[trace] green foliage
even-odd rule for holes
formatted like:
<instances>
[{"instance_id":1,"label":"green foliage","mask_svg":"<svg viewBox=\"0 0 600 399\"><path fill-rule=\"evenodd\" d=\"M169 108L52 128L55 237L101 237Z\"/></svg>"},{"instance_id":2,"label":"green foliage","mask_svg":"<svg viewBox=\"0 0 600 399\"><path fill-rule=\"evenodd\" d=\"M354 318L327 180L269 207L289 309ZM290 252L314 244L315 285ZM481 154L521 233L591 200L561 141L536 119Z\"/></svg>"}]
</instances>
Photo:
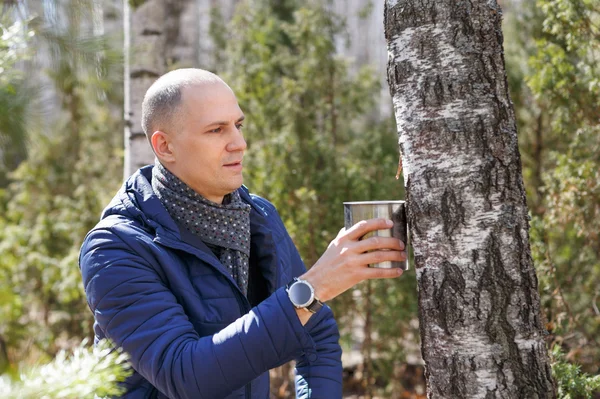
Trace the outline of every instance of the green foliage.
<instances>
[{"instance_id":1,"label":"green foliage","mask_svg":"<svg viewBox=\"0 0 600 399\"><path fill-rule=\"evenodd\" d=\"M89 3L81 1L55 6L64 8L69 17L66 26L36 20L36 40L30 43L32 54L39 48L53 48L51 61L53 68L46 73L59 102L57 111L52 115L39 114L30 116L28 156L9 176L9 185L0 192L0 339L6 343L12 369L31 360L47 361L59 350L90 335L92 318L85 301L78 266L78 251L84 236L96 222L102 209L118 187L122 174L122 122L120 113L114 113L115 106L122 101L121 84L114 78L121 67L113 63L114 52L103 38L90 38L80 31L84 21L93 18L87 12Z\"/></svg>"},{"instance_id":2,"label":"green foliage","mask_svg":"<svg viewBox=\"0 0 600 399\"><path fill-rule=\"evenodd\" d=\"M6 377L0 377L0 392L3 399L36 399L40 398L55 399L82 399L99 397L118 396L124 394L124 389L118 383L123 381L132 373L125 354L119 350L113 350L108 342L102 341L93 349L87 347L85 341L71 352L60 351L50 363L40 366L31 368L21 375L18 381L12 381Z\"/></svg>"},{"instance_id":3,"label":"green foliage","mask_svg":"<svg viewBox=\"0 0 600 399\"><path fill-rule=\"evenodd\" d=\"M600 27L598 23L600 19L600 7L596 1L590 0L541 0L537 2L544 15L543 27L544 35L536 41L538 52L530 61L535 72L528 80L533 92L539 96L543 95L550 102L565 110L556 122L562 122L564 127L582 117L597 116L597 106L600 94L600 75L595 66L600 48Z\"/></svg>"},{"instance_id":4,"label":"green foliage","mask_svg":"<svg viewBox=\"0 0 600 399\"><path fill-rule=\"evenodd\" d=\"M517 108L520 136L520 146L529 201L532 209L531 247L539 278L542 304L553 339L568 350L568 358L579 362L585 370L596 373L600 358L600 313L598 309L598 289L600 282L600 242L598 235L600 228L600 123L598 108L600 101L600 71L597 67L600 58L600 2L589 0L538 0L536 5L524 3L513 29L516 40L508 41L507 60L513 98ZM511 47L511 42L519 42L518 51Z\"/></svg>"},{"instance_id":5,"label":"green foliage","mask_svg":"<svg viewBox=\"0 0 600 399\"><path fill-rule=\"evenodd\" d=\"M129 5L133 8L131 9L135 9L139 7L147 1L148 0L129 0Z\"/></svg>"},{"instance_id":6,"label":"green foliage","mask_svg":"<svg viewBox=\"0 0 600 399\"><path fill-rule=\"evenodd\" d=\"M47 4L67 16L62 22L32 18L25 23L13 22L10 29L4 31L0 45L0 67L7 73L0 73L0 106L5 111L0 118L0 137L9 139L2 140L0 150L4 156L4 170L12 170L0 186L0 342L0 389L2 398L88 398L118 395L123 391L116 384L130 374L123 355L104 346L93 350L80 346L72 352L58 350L72 346L91 333L92 318L86 304L77 263L79 248L85 235L98 219L101 210L117 187L122 173L122 130L121 113L114 112L122 101L120 81L121 67L115 67L116 51L110 47L107 38L92 36L80 30L92 22L91 1L74 1L67 4ZM33 78L25 85L25 77L16 66L32 69L30 62L36 62L36 54L49 54L51 69L41 72L52 85L52 94L58 101L52 115L32 96ZM22 58L21 53L32 54L31 59ZM48 365L31 367L52 360ZM35 107L37 112L26 112Z\"/></svg>"},{"instance_id":7,"label":"green foliage","mask_svg":"<svg viewBox=\"0 0 600 399\"><path fill-rule=\"evenodd\" d=\"M85 234L97 221L101 210L117 187L121 169L119 140L101 110L96 110L95 121L91 120L91 115L81 115L88 125L81 132L79 154L65 154L63 150L69 147L71 136L46 137L42 135L35 135L37 145L30 152L30 157L10 176L14 180L6 191L7 201L0 223L0 281L0 293L5 299L0 307L0 317L4 322L0 332L11 346L18 347L20 342L27 339L50 354L55 351L57 338L82 337L90 333L90 315L83 295L77 263L79 248ZM101 159L117 159L113 164L107 165Z\"/></svg>"},{"instance_id":8,"label":"green foliage","mask_svg":"<svg viewBox=\"0 0 600 399\"><path fill-rule=\"evenodd\" d=\"M552 350L552 373L557 383L557 397L560 399L589 399L593 397L594 392L600 391L600 375L592 376L582 372L580 366L567 362L564 355L561 350L560 346L555 345Z\"/></svg>"},{"instance_id":9,"label":"green foliage","mask_svg":"<svg viewBox=\"0 0 600 399\"><path fill-rule=\"evenodd\" d=\"M403 185L395 177L398 161L397 134L393 117L380 122L376 100L379 92L378 78L368 66L352 72L349 63L336 54L336 40L342 33L344 21L319 1L289 1L282 2L256 2L244 1L239 4L229 30L225 32L217 25L213 27L213 35L225 49L219 58L224 61L216 68L234 90L247 117L244 130L249 147L245 161L247 165L246 183L252 191L266 197L276 205L307 266L314 264L344 224L342 202L356 200L399 199L404 197ZM402 358L403 352L398 339L410 330L408 321L416 316L415 278L410 272L400 280L366 283L336 299L332 305L348 346L353 346L349 334L356 318L370 318L363 328L374 337L378 337L366 350L378 353L378 364L371 368L369 378L388 378L394 362Z\"/></svg>"},{"instance_id":10,"label":"green foliage","mask_svg":"<svg viewBox=\"0 0 600 399\"><path fill-rule=\"evenodd\" d=\"M331 238L335 236L343 223L342 204L344 200L377 198L384 195L395 199L402 195L402 185L394 179L398 152L394 129L390 123L380 124L367 116L375 111L374 99L378 89L377 79L369 68L365 68L353 75L349 73L347 63L336 55L334 38L341 26L340 21L317 2L302 3L289 1L286 10L271 7L267 2L241 3L236 13L224 57L227 61L222 73L234 89L242 107L249 117L245 130L249 148L247 157L249 164L248 185L255 191L267 196L280 207L282 215L308 263L314 263ZM373 179L381 179L384 184L374 184Z\"/></svg>"}]
</instances>

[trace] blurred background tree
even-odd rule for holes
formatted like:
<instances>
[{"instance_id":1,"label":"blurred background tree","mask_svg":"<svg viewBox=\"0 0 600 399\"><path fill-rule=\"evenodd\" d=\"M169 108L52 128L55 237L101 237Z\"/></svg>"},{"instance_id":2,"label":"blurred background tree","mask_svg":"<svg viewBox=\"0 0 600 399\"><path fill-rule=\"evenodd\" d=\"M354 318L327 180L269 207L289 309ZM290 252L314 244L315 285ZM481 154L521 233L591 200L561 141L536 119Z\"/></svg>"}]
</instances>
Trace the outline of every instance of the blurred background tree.
<instances>
[{"instance_id":1,"label":"blurred background tree","mask_svg":"<svg viewBox=\"0 0 600 399\"><path fill-rule=\"evenodd\" d=\"M0 187L5 187L8 182L7 173L15 169L17 165L25 159L27 152L27 121L30 108L31 92L26 83L26 78L18 66L31 56L31 51L27 46L28 41L31 41L34 32L27 28L26 21L13 21L3 14L0 18L0 72L0 107L3 111L0 115Z\"/></svg>"},{"instance_id":2,"label":"blurred background tree","mask_svg":"<svg viewBox=\"0 0 600 399\"><path fill-rule=\"evenodd\" d=\"M75 0L18 1L1 4L0 61L0 370L17 379L17 371L52 359L63 349L79 350L82 338L91 336L91 315L84 300L77 263L79 245L121 183L123 166L122 32L121 1ZM198 2L216 5L205 9L200 30L209 28L214 58L200 58L197 66L208 67L222 75L233 87L248 118L245 128L248 144L246 184L255 192L272 200L278 207L307 265L311 265L343 225L342 201L404 198L402 183L394 179L398 160L396 127L388 103L380 104L380 74L368 66L361 69L342 55L351 35L376 8L369 1L358 15L333 13L347 8L345 4L313 0ZM597 385L592 376L600 373L599 332L600 252L599 109L599 3L593 0L505 1L505 47L510 86L519 122L519 138L532 221L531 240L551 340L560 344L565 355L555 355L555 372L566 396L589 397ZM364 283L332 302L342 331L348 395L355 397L423 398L421 376L414 271L409 271L400 280ZM285 398L291 386L284 369L274 378L274 395ZM0 393L26 392L5 378ZM173 57L168 65L192 66Z\"/></svg>"}]
</instances>

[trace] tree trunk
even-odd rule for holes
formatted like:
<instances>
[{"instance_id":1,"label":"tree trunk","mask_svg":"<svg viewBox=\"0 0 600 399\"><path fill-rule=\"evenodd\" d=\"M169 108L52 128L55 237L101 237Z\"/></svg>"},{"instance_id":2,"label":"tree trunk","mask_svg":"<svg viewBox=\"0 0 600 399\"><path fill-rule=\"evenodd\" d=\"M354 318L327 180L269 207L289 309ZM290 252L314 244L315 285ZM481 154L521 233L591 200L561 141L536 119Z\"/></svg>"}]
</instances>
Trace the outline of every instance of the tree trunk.
<instances>
[{"instance_id":1,"label":"tree trunk","mask_svg":"<svg viewBox=\"0 0 600 399\"><path fill-rule=\"evenodd\" d=\"M141 106L145 92L156 79L173 67L189 67L197 65L197 32L199 28L196 23L198 15L197 0L123 0L124 10L125 60L124 94L125 98L125 161L124 174L126 178L140 167L153 162L154 155L141 126ZM136 3L136 7L129 4Z\"/></svg>"},{"instance_id":2,"label":"tree trunk","mask_svg":"<svg viewBox=\"0 0 600 399\"><path fill-rule=\"evenodd\" d=\"M555 394L544 336L536 277L529 248L527 208L518 149L515 116L509 96L503 58L500 9L494 0L386 0L384 23L389 55L388 80L393 100L403 161L410 230L419 290L420 326L429 398L554 398Z\"/></svg>"}]
</instances>

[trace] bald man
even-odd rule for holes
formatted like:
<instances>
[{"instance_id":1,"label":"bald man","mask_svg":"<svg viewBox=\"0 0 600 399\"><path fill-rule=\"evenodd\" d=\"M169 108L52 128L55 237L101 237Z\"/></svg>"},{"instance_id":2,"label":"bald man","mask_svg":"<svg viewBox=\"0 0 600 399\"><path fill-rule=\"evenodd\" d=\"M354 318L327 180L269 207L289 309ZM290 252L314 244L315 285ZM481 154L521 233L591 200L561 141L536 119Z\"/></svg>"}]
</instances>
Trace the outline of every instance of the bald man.
<instances>
[{"instance_id":1,"label":"bald man","mask_svg":"<svg viewBox=\"0 0 600 399\"><path fill-rule=\"evenodd\" d=\"M231 88L216 75L200 69L180 69L168 73L157 80L147 92L142 105L142 124L156 157L155 164L141 168L129 178L104 211L100 221L85 238L80 255L80 266L88 303L95 319L94 329L96 340L108 338L128 353L134 373L124 384L127 391L123 398L260 398L269 399L269 369L296 359L296 396L300 398L342 398L342 370L338 330L330 308L324 303L365 279L398 277L402 270L367 268L368 263L405 260L404 243L393 238L360 238L370 231L390 227L392 221L375 219L361 222L347 230L342 230L315 265L307 271L274 206L263 198L250 194L243 184L243 161L246 145L242 130L245 117Z\"/></svg>"}]
</instances>

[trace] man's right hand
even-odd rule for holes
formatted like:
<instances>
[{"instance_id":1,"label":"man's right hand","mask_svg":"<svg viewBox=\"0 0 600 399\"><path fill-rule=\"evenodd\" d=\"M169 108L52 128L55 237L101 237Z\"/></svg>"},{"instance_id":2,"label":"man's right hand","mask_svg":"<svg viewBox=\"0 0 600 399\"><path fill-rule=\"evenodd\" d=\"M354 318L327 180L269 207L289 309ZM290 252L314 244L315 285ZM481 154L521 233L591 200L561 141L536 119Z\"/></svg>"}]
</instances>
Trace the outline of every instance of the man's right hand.
<instances>
[{"instance_id":1,"label":"man's right hand","mask_svg":"<svg viewBox=\"0 0 600 399\"><path fill-rule=\"evenodd\" d=\"M392 228L392 221L384 219L371 219L359 222L347 230L342 229L318 261L300 278L309 282L314 288L316 297L323 302L334 298L358 283L368 279L391 278L400 276L403 271L398 268L389 269L379 268L369 268L368 264L386 261L402 261L406 260L405 244L398 239L390 237L371 237L361 240L364 235L372 231Z\"/></svg>"}]
</instances>

